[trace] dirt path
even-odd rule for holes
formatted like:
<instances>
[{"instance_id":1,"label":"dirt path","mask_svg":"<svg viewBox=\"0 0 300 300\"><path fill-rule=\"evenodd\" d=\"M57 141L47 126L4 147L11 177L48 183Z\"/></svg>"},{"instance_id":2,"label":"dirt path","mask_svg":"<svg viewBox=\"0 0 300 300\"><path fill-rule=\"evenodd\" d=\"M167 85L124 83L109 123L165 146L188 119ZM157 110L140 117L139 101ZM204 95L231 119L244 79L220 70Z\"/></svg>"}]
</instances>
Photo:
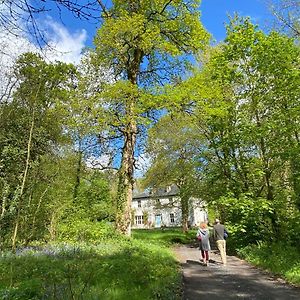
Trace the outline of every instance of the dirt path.
<instances>
[{"instance_id":1,"label":"dirt path","mask_svg":"<svg viewBox=\"0 0 300 300\"><path fill-rule=\"evenodd\" d=\"M192 246L179 246L174 248L175 255L180 262L183 268L184 292L183 300L196 300L207 299L211 300L228 299L279 300L291 300L295 299L300 300L300 288L295 288L290 286L279 280L272 278L266 273L233 256L227 256L227 267L222 266L220 257L216 251L212 251L210 256L211 261L209 266L204 266L199 260L200 254L198 249Z\"/></svg>"}]
</instances>

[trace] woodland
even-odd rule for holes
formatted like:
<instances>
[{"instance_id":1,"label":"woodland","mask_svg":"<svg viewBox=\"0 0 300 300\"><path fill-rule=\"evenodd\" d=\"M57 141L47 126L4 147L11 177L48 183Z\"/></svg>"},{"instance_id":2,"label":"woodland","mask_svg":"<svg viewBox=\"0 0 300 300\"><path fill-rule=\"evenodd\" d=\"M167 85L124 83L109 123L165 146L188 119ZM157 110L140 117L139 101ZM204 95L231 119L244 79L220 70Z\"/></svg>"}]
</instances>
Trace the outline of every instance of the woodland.
<instances>
[{"instance_id":1,"label":"woodland","mask_svg":"<svg viewBox=\"0 0 300 300\"><path fill-rule=\"evenodd\" d=\"M132 217L131 202L134 188L154 188L175 184L179 189L183 219L182 230L187 233L187 218L190 197L199 197L208 204L210 218L219 217L228 227L230 234L230 248L245 254L252 247L265 253L284 247L292 255L290 278L297 277L300 283L299 244L300 240L300 94L299 1L290 1L290 7L273 7L277 26L263 31L248 18L236 15L230 18L226 26L226 38L222 43L215 44L201 22L198 0L185 1L181 0L125 1L115 0L107 8L102 1L91 1L80 7L76 1L50 1L71 11L78 18L94 18L99 14L99 28L94 39L94 47L87 49L79 65L48 61L41 54L28 52L20 55L2 83L0 102L0 250L8 261L1 261L2 267L12 265L11 256L26 249L48 245L74 245L79 242L88 245L108 245L104 255L109 254L109 245L116 245L126 253L132 234ZM21 9L27 16L38 44L43 35L33 17L44 9L43 5L29 6L27 1L21 0L19 8L14 10L11 1L4 1L10 8L10 18L0 12L0 21L9 31L10 21L22 16ZM135 177L139 157L147 157L147 170L142 178ZM53 284L50 299L62 299ZM68 289L70 299L77 299L76 290ZM26 299L10 293L11 297L2 299ZM79 295L84 295L86 285L82 284ZM148 299L174 299L156 296ZM58 280L53 273L49 279ZM133 253L140 251L136 244Z\"/></svg>"}]
</instances>

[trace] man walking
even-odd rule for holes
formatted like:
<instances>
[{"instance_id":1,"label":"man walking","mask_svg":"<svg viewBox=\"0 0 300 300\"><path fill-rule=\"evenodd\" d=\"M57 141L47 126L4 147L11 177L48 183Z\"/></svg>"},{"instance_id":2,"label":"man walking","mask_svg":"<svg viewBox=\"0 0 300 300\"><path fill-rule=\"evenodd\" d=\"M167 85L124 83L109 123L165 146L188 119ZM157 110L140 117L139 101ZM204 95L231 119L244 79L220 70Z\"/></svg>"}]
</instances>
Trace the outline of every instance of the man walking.
<instances>
[{"instance_id":1,"label":"man walking","mask_svg":"<svg viewBox=\"0 0 300 300\"><path fill-rule=\"evenodd\" d=\"M227 262L226 255L226 241L224 238L224 234L226 230L225 226L222 224L220 224L220 220L216 218L215 223L215 224L213 228L213 234L216 241L217 246L219 251L220 251L221 259L224 266L226 266Z\"/></svg>"}]
</instances>

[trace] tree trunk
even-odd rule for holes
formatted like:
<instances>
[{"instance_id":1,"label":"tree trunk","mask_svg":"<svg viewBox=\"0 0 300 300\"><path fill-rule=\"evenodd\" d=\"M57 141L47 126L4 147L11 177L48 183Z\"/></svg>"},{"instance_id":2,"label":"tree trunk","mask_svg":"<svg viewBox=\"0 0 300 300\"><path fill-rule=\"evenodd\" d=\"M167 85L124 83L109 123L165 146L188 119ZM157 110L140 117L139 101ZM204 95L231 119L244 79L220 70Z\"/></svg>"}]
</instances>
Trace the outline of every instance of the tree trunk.
<instances>
[{"instance_id":1,"label":"tree trunk","mask_svg":"<svg viewBox=\"0 0 300 300\"><path fill-rule=\"evenodd\" d=\"M181 203L182 221L182 228L183 232L187 232L188 230L188 226L189 208L189 198L188 198L184 196L182 197L181 198Z\"/></svg>"},{"instance_id":2,"label":"tree trunk","mask_svg":"<svg viewBox=\"0 0 300 300\"><path fill-rule=\"evenodd\" d=\"M53 241L55 239L56 235L56 212L53 212L51 216L49 228L48 228L50 235L50 240Z\"/></svg>"},{"instance_id":3,"label":"tree trunk","mask_svg":"<svg viewBox=\"0 0 300 300\"><path fill-rule=\"evenodd\" d=\"M10 188L9 184L4 180L2 196L2 203L0 219L2 219L4 217L6 210L7 200L9 192L9 188Z\"/></svg>"},{"instance_id":4,"label":"tree trunk","mask_svg":"<svg viewBox=\"0 0 300 300\"><path fill-rule=\"evenodd\" d=\"M82 156L83 156L81 149L81 140L79 143L78 157L77 161L76 176L74 188L73 195L73 200L74 204L77 198L80 184L81 176L82 160Z\"/></svg>"},{"instance_id":5,"label":"tree trunk","mask_svg":"<svg viewBox=\"0 0 300 300\"><path fill-rule=\"evenodd\" d=\"M134 121L129 123L125 137L124 145L122 155L121 167L119 173L118 191L117 200L117 205L116 226L118 231L123 234L130 236L131 234L131 209L133 186L133 180L134 158L134 149L136 138L136 125Z\"/></svg>"},{"instance_id":6,"label":"tree trunk","mask_svg":"<svg viewBox=\"0 0 300 300\"><path fill-rule=\"evenodd\" d=\"M42 202L42 201L50 186L48 185L41 195L39 199L38 204L34 213L31 224L32 229L30 234L28 238L27 239L26 244L30 242L30 241L34 235L36 230L36 223L37 215L40 209Z\"/></svg>"},{"instance_id":7,"label":"tree trunk","mask_svg":"<svg viewBox=\"0 0 300 300\"><path fill-rule=\"evenodd\" d=\"M17 208L17 212L16 221L12 238L12 250L15 251L16 249L16 242L17 236L20 220L21 210L23 202L23 195L28 172L30 163L30 152L31 148L32 140L34 125L34 115L35 117L34 110L33 111L32 116L32 120L29 135L27 146L27 155L25 168L21 187L20 191L19 200Z\"/></svg>"},{"instance_id":8,"label":"tree trunk","mask_svg":"<svg viewBox=\"0 0 300 300\"><path fill-rule=\"evenodd\" d=\"M295 198L296 205L299 211L300 209L300 160L296 157L292 157L290 160L291 168L292 182Z\"/></svg>"},{"instance_id":9,"label":"tree trunk","mask_svg":"<svg viewBox=\"0 0 300 300\"><path fill-rule=\"evenodd\" d=\"M125 110L125 115L128 119L125 130L123 131L124 139L124 145L122 151L122 157L121 166L119 172L118 192L117 199L116 227L119 232L128 236L131 236L131 217L132 213L131 208L133 188L134 178L133 180L134 164L134 150L136 141L137 127L134 109L136 104L137 99L133 95L127 95ZM127 74L127 78L131 84L137 86L137 79L142 61L143 53L140 49L133 49L133 59L128 65ZM136 10L135 5L131 9Z\"/></svg>"}]
</instances>

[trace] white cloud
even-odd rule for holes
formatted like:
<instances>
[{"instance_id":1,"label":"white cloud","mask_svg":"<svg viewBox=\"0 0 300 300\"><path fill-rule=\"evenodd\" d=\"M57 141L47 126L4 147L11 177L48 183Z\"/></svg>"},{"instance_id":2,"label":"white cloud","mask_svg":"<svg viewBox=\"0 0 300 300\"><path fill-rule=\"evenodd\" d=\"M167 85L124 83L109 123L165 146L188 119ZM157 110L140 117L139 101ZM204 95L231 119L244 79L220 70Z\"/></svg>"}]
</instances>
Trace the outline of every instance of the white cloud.
<instances>
[{"instance_id":1,"label":"white cloud","mask_svg":"<svg viewBox=\"0 0 300 300\"><path fill-rule=\"evenodd\" d=\"M7 70L12 67L19 55L25 52L37 52L38 50L36 46L29 42L29 41L20 30L15 29L7 30L7 28L0 28L0 61L1 73Z\"/></svg>"},{"instance_id":2,"label":"white cloud","mask_svg":"<svg viewBox=\"0 0 300 300\"><path fill-rule=\"evenodd\" d=\"M46 57L52 61L59 60L67 63L71 63L78 64L82 56L82 51L85 46L85 44L87 37L87 32L83 29L72 33L65 27L49 18L45 23L48 29L47 38L49 46L46 50Z\"/></svg>"},{"instance_id":3,"label":"white cloud","mask_svg":"<svg viewBox=\"0 0 300 300\"><path fill-rule=\"evenodd\" d=\"M68 63L79 63L82 56L82 51L85 46L87 35L86 31L84 29L72 33L65 27L49 18L42 25L45 29L47 33L46 37L48 45L47 45L42 49L31 42L29 38L25 36L24 32L20 29L9 29L0 26L0 62L1 66L11 67L19 55L28 51L39 53L45 55L51 61L57 60Z\"/></svg>"},{"instance_id":4,"label":"white cloud","mask_svg":"<svg viewBox=\"0 0 300 300\"><path fill-rule=\"evenodd\" d=\"M19 55L25 52L37 52L37 48L32 44L22 34L22 32L15 30L10 30L9 32L4 28L0 28L0 89L0 102L10 97L9 91L12 91L12 87L15 85L16 81L12 73L12 68Z\"/></svg>"},{"instance_id":5,"label":"white cloud","mask_svg":"<svg viewBox=\"0 0 300 300\"><path fill-rule=\"evenodd\" d=\"M47 59L50 61L58 60L64 62L78 64L82 56L82 51L85 46L87 35L86 31L82 30L74 32L70 32L67 28L51 19L49 17L41 26L48 32L46 37L49 44L42 49L31 42L30 40L21 29L2 27L0 25L0 101L4 100L8 92L14 84L15 81L12 75L12 68L15 62L20 55L26 52L33 52L42 54Z\"/></svg>"}]
</instances>

